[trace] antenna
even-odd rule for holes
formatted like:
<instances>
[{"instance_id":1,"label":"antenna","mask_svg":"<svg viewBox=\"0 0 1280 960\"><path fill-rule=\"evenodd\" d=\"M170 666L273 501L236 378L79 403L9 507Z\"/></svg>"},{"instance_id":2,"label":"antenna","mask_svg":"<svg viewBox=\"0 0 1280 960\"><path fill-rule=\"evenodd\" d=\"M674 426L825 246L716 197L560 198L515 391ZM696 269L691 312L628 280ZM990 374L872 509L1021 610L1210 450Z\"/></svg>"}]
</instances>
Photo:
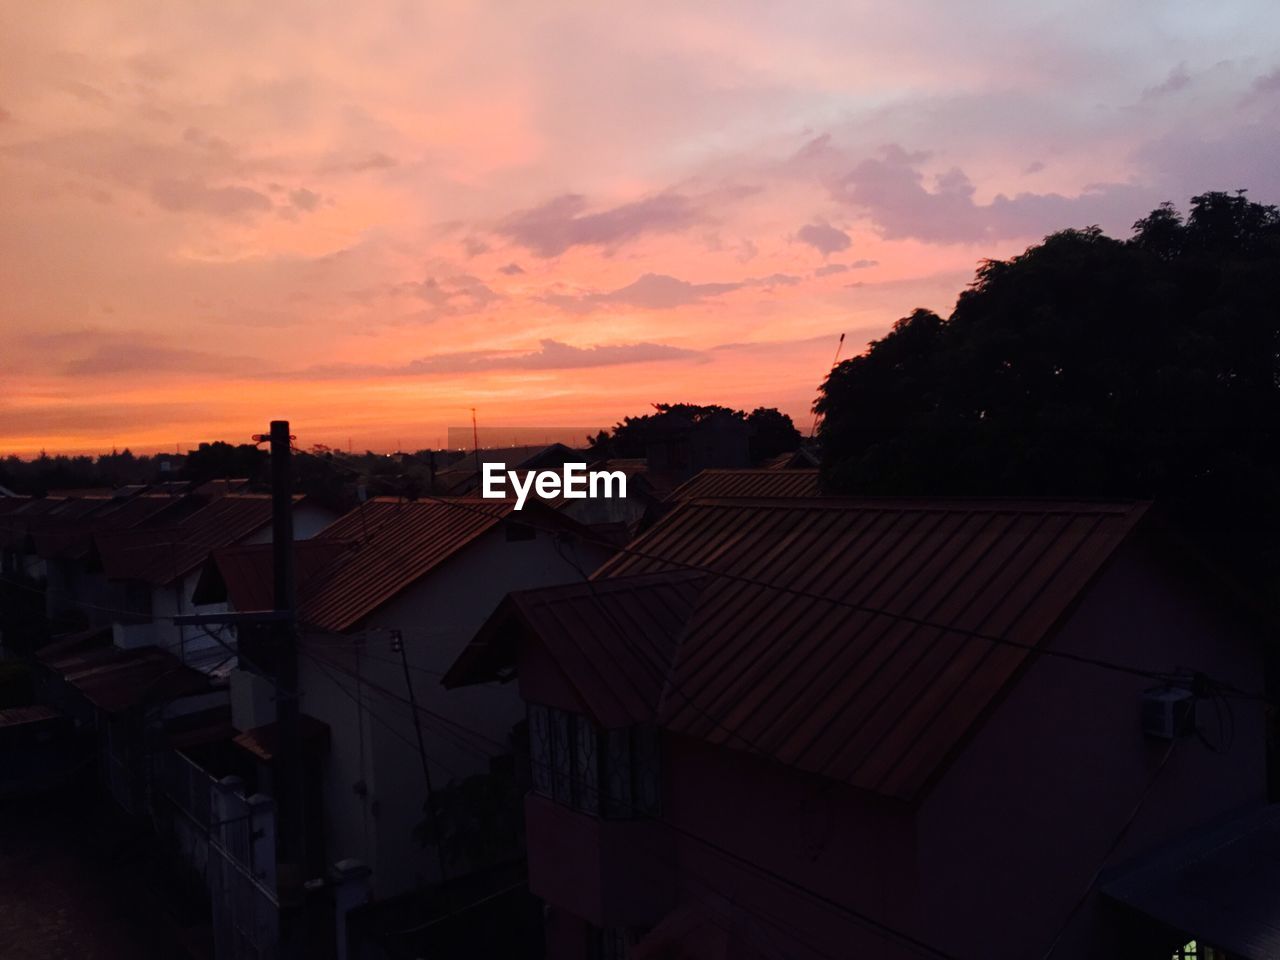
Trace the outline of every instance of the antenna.
<instances>
[{"instance_id":1,"label":"antenna","mask_svg":"<svg viewBox=\"0 0 1280 960\"><path fill-rule=\"evenodd\" d=\"M476 472L477 484L480 482L482 471L479 452L478 431L476 416L476 408L472 407L471 409L473 432L473 448Z\"/></svg>"},{"instance_id":2,"label":"antenna","mask_svg":"<svg viewBox=\"0 0 1280 960\"><path fill-rule=\"evenodd\" d=\"M836 349L831 365L830 369L833 370L837 364L842 350L846 334L842 332L839 337ZM808 439L812 440L816 434L816 430L819 423L819 417L817 411L815 410L810 434Z\"/></svg>"}]
</instances>

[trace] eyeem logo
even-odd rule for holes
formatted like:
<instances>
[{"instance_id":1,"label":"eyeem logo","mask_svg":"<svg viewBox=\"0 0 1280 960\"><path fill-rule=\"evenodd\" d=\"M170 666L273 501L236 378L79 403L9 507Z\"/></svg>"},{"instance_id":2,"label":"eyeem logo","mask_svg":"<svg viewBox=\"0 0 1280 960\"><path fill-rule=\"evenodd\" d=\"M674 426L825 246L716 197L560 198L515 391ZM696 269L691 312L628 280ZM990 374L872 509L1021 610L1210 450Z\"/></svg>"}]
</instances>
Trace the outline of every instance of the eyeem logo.
<instances>
[{"instance_id":1,"label":"eyeem logo","mask_svg":"<svg viewBox=\"0 0 1280 960\"><path fill-rule=\"evenodd\" d=\"M567 499L626 498L626 475L620 471L588 471L585 463L566 462L559 471L549 469L545 470L507 471L505 463L484 462L482 472L482 497L488 499L506 499L508 495L505 488L508 481L516 497L515 510L522 509L531 490L541 499L561 497Z\"/></svg>"}]
</instances>

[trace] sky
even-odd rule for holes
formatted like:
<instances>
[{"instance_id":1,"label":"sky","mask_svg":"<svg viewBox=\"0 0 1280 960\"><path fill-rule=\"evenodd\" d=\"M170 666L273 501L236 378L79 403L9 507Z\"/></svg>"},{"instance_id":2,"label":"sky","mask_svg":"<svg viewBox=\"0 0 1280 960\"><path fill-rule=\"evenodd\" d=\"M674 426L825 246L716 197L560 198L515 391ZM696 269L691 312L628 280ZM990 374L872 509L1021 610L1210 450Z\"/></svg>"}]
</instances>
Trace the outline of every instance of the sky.
<instances>
[{"instance_id":1,"label":"sky","mask_svg":"<svg viewBox=\"0 0 1280 960\"><path fill-rule=\"evenodd\" d=\"M947 314L981 259L1014 255L1052 230L1098 224L1117 236L1158 203L1213 189L1248 188L1253 199L1280 203L1280 9L1273 0L1089 2L724 2L627 4L517 0L193 2L0 3L0 453L175 449L211 439L246 441L274 418L290 419L300 442L378 450L435 446L475 412L482 426L607 425L660 401L780 407L808 430L811 404L844 332L847 357L919 305Z\"/></svg>"}]
</instances>

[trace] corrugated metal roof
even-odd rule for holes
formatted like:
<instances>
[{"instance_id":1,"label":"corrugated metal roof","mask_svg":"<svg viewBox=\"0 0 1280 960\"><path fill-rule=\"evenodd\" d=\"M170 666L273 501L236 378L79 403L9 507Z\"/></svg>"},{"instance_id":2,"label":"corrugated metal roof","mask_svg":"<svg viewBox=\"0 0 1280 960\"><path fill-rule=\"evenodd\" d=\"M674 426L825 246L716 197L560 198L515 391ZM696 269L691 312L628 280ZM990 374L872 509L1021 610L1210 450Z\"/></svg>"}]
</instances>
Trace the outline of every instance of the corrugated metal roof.
<instances>
[{"instance_id":1,"label":"corrugated metal roof","mask_svg":"<svg viewBox=\"0 0 1280 960\"><path fill-rule=\"evenodd\" d=\"M197 496L220 496L233 493L241 493L248 492L251 485L249 478L225 478L209 480L195 487L191 492Z\"/></svg>"},{"instance_id":2,"label":"corrugated metal roof","mask_svg":"<svg viewBox=\"0 0 1280 960\"><path fill-rule=\"evenodd\" d=\"M447 673L442 683L448 688L498 678L498 673L513 661L516 639L511 628L515 623L534 632L562 667L596 718L608 727L652 721L681 633L705 581L705 576L678 571L511 593Z\"/></svg>"},{"instance_id":3,"label":"corrugated metal roof","mask_svg":"<svg viewBox=\"0 0 1280 960\"><path fill-rule=\"evenodd\" d=\"M818 471L814 469L796 469L786 470L765 468L761 469L705 469L675 489L666 499L670 502L680 502L697 498L765 499L809 497L820 496Z\"/></svg>"},{"instance_id":4,"label":"corrugated metal roof","mask_svg":"<svg viewBox=\"0 0 1280 960\"><path fill-rule=\"evenodd\" d=\"M128 650L113 647L80 656L52 662L49 666L63 675L64 679L98 708L110 713L117 713L145 703L164 701L211 690L210 677L182 663L177 657L159 648L150 646Z\"/></svg>"},{"instance_id":5,"label":"corrugated metal roof","mask_svg":"<svg viewBox=\"0 0 1280 960\"><path fill-rule=\"evenodd\" d=\"M1122 869L1100 885L1105 895L1151 918L1163 928L1175 930L1240 960L1272 960L1280 955L1280 806L1274 805L1228 823L1180 839L1132 868Z\"/></svg>"},{"instance_id":6,"label":"corrugated metal roof","mask_svg":"<svg viewBox=\"0 0 1280 960\"><path fill-rule=\"evenodd\" d=\"M136 580L163 585L185 575L203 563L215 549L238 542L260 530L271 522L271 497L264 495L233 494L220 497L173 524L161 525L94 536L106 575L111 579Z\"/></svg>"},{"instance_id":7,"label":"corrugated metal roof","mask_svg":"<svg viewBox=\"0 0 1280 960\"><path fill-rule=\"evenodd\" d=\"M694 500L679 507L595 575L596 582L698 566L753 581L709 576L683 631L658 711L658 721L670 731L769 756L788 765L892 797L913 800L942 768L1030 655L1025 648L979 639L962 631L976 631L1033 646L1045 639L1145 512L1146 505L1034 501L799 500ZM574 639L589 651L599 624ZM594 683L585 667L574 667L582 683Z\"/></svg>"},{"instance_id":8,"label":"corrugated metal roof","mask_svg":"<svg viewBox=\"0 0 1280 960\"><path fill-rule=\"evenodd\" d=\"M244 731L235 736L232 742L264 762L271 762L277 749L278 727L276 721ZM319 752L326 748L330 739L330 729L328 724L308 714L300 713L298 717L298 733L304 749L315 752Z\"/></svg>"},{"instance_id":9,"label":"corrugated metal roof","mask_svg":"<svg viewBox=\"0 0 1280 960\"><path fill-rule=\"evenodd\" d=\"M404 501L392 498L371 500L340 518L319 534L318 539L354 542L357 546L334 558L299 589L299 619L312 626L337 632L347 630L513 512L512 502L478 499Z\"/></svg>"},{"instance_id":10,"label":"corrugated metal roof","mask_svg":"<svg viewBox=\"0 0 1280 960\"><path fill-rule=\"evenodd\" d=\"M100 505L105 501L97 499L84 501L51 496L21 501L21 505L0 516L0 548L14 549L21 548L34 528L51 517L69 510L71 516Z\"/></svg>"},{"instance_id":11,"label":"corrugated metal roof","mask_svg":"<svg viewBox=\"0 0 1280 960\"><path fill-rule=\"evenodd\" d=\"M501 463L509 470L537 468L563 463L572 456L573 450L559 443L552 444L517 446L502 448L482 449L478 451L479 463ZM462 496L478 490L481 482L481 470L477 468L477 452L473 451L436 472L435 477L436 489L452 496Z\"/></svg>"},{"instance_id":12,"label":"corrugated metal roof","mask_svg":"<svg viewBox=\"0 0 1280 960\"><path fill-rule=\"evenodd\" d=\"M61 711L47 705L30 705L32 706L15 707L0 709L0 728L12 728L56 720L62 717Z\"/></svg>"},{"instance_id":13,"label":"corrugated metal roof","mask_svg":"<svg viewBox=\"0 0 1280 960\"><path fill-rule=\"evenodd\" d=\"M235 544L215 551L194 591L193 602L198 604L228 601L237 612L267 611L274 609L273 544ZM303 590L307 583L336 558L357 546L355 541L319 537L294 542L294 570L298 589Z\"/></svg>"},{"instance_id":14,"label":"corrugated metal roof","mask_svg":"<svg viewBox=\"0 0 1280 960\"><path fill-rule=\"evenodd\" d=\"M58 635L37 649L35 653L36 659L45 664L49 664L93 650L109 647L112 642L112 628L99 626L71 633Z\"/></svg>"},{"instance_id":15,"label":"corrugated metal roof","mask_svg":"<svg viewBox=\"0 0 1280 960\"><path fill-rule=\"evenodd\" d=\"M89 550L94 534L128 529L158 515L180 502L181 498L163 494L145 494L126 498L116 498L88 516L65 518L60 514L49 517L45 523L36 523L32 535L38 555L46 559L67 559L83 557Z\"/></svg>"}]
</instances>

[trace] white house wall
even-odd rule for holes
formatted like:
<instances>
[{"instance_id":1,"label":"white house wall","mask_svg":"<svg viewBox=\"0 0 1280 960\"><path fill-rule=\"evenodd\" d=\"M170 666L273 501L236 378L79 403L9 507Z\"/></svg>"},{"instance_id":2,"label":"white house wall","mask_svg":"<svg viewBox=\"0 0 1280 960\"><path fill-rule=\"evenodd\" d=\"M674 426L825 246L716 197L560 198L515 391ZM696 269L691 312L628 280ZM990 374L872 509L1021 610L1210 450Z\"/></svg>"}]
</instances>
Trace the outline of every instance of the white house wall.
<instances>
[{"instance_id":1,"label":"white house wall","mask_svg":"<svg viewBox=\"0 0 1280 960\"><path fill-rule=\"evenodd\" d=\"M502 598L511 591L580 580L578 571L558 555L550 537L541 533L529 541L507 541L503 529L496 529L461 551L432 574L381 608L352 637L309 637L306 642L355 673L355 636L362 636L358 669L364 684L304 656L300 663L302 710L328 722L332 736L325 795L328 859L355 857L372 866L375 894L391 896L437 874L434 852L413 839L413 830L424 818L425 787L414 726L400 657L391 648L391 630L402 631L420 716L433 784L436 789L488 770L490 758L506 752L510 731L525 715L515 684L492 684L447 691L439 684L442 675ZM590 571L606 558L598 548L581 545L570 556ZM358 689L365 710L363 718L353 699ZM362 781L368 793L361 797L354 786ZM457 728L430 715L444 717Z\"/></svg>"}]
</instances>

